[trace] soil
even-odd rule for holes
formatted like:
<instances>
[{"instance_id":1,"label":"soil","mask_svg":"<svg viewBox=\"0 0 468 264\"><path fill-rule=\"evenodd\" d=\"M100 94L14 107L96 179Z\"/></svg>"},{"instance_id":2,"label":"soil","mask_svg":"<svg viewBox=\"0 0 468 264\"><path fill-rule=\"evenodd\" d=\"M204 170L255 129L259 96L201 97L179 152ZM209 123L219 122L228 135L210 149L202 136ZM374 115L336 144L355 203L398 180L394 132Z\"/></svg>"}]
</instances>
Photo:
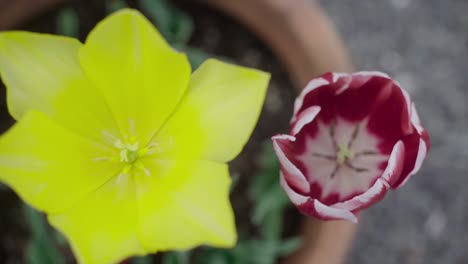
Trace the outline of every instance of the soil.
<instances>
[{"instance_id":1,"label":"soil","mask_svg":"<svg viewBox=\"0 0 468 264\"><path fill-rule=\"evenodd\" d=\"M202 6L184 4L179 6L194 19L195 27L195 32L189 44L214 55L228 58L237 64L257 68L272 73L272 78L263 111L258 124L249 142L243 151L230 165L232 175L238 176L240 180L232 196L233 205L236 212L236 223L245 230L252 229L248 213L252 204L247 201L245 191L251 178L258 170L260 165L262 144L273 135L287 130L290 117L292 113L292 106L295 95L290 81L283 67L277 60L268 48L251 33L243 27L232 20L214 11ZM24 249L28 241L29 233L21 207L22 203L12 191L3 189L0 193L0 211L3 215L0 219L0 263L10 264L17 263L24 263ZM105 16L106 12L103 1L78 1L70 6L78 13L80 20L80 37L82 41L95 24ZM38 32L55 33L58 8L31 21L21 29ZM1 86L0 127L2 132L12 125L13 121L8 114L5 103L5 89ZM284 232L289 234L296 233L299 219L299 214L292 209L287 215L286 224L289 228Z\"/></svg>"}]
</instances>

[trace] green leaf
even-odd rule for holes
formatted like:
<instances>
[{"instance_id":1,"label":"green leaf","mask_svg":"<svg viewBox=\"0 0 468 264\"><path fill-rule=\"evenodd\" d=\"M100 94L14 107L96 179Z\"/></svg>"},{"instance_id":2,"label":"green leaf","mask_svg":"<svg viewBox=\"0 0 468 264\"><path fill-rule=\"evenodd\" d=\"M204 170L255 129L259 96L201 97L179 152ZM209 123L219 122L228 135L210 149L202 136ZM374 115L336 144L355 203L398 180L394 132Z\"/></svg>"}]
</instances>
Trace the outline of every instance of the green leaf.
<instances>
[{"instance_id":1,"label":"green leaf","mask_svg":"<svg viewBox=\"0 0 468 264\"><path fill-rule=\"evenodd\" d=\"M190 262L190 256L191 252L189 251L172 251L164 254L162 262L164 264L189 264Z\"/></svg>"},{"instance_id":2,"label":"green leaf","mask_svg":"<svg viewBox=\"0 0 468 264\"><path fill-rule=\"evenodd\" d=\"M170 38L171 36L171 31L170 27L172 14L172 10L169 4L164 0L139 0L138 2L141 8L147 13L149 17L159 30L166 39L170 42L172 42Z\"/></svg>"},{"instance_id":3,"label":"green leaf","mask_svg":"<svg viewBox=\"0 0 468 264\"><path fill-rule=\"evenodd\" d=\"M256 202L252 216L252 221L256 224L261 224L264 220L268 213L274 210L281 210L288 205L289 205L289 201L287 196L281 188L279 184L273 186L260 197Z\"/></svg>"},{"instance_id":4,"label":"green leaf","mask_svg":"<svg viewBox=\"0 0 468 264\"><path fill-rule=\"evenodd\" d=\"M134 258L131 262L133 264L151 264L152 262L152 258L149 256L144 256L142 257L138 257Z\"/></svg>"},{"instance_id":5,"label":"green leaf","mask_svg":"<svg viewBox=\"0 0 468 264\"><path fill-rule=\"evenodd\" d=\"M285 256L289 255L300 248L302 246L303 242L303 241L301 238L297 237L293 237L281 242L281 244L278 249L279 256Z\"/></svg>"},{"instance_id":6,"label":"green leaf","mask_svg":"<svg viewBox=\"0 0 468 264\"><path fill-rule=\"evenodd\" d=\"M266 192L269 192L272 186L279 186L279 164L273 150L273 148L271 143L268 139L263 145L261 158L262 157L261 163L262 169L261 173L257 174L253 179L248 190L248 194L251 201L255 202L261 198Z\"/></svg>"},{"instance_id":7,"label":"green leaf","mask_svg":"<svg viewBox=\"0 0 468 264\"><path fill-rule=\"evenodd\" d=\"M78 38L79 36L79 19L76 13L73 9L69 8L63 8L59 13L57 19L57 30L58 34L59 34L71 37Z\"/></svg>"},{"instance_id":8,"label":"green leaf","mask_svg":"<svg viewBox=\"0 0 468 264\"><path fill-rule=\"evenodd\" d=\"M275 210L268 213L265 218L259 226L262 237L269 240L280 240L281 238L283 227L283 214L284 210Z\"/></svg>"},{"instance_id":9,"label":"green leaf","mask_svg":"<svg viewBox=\"0 0 468 264\"><path fill-rule=\"evenodd\" d=\"M37 211L29 206L25 204L24 211L26 216L31 226L32 237L27 248L26 255L27 263L32 264L59 264L64 263L64 261L58 250L49 236L48 229L45 219L42 214Z\"/></svg>"},{"instance_id":10,"label":"green leaf","mask_svg":"<svg viewBox=\"0 0 468 264\"><path fill-rule=\"evenodd\" d=\"M104 3L106 4L106 9L107 13L112 13L121 9L125 8L129 7L128 6L125 1L121 0L108 0Z\"/></svg>"},{"instance_id":11,"label":"green leaf","mask_svg":"<svg viewBox=\"0 0 468 264\"><path fill-rule=\"evenodd\" d=\"M175 11L175 9L173 9L171 20L170 29L172 42L176 43L180 43L187 44L189 41L193 33L194 29L194 25L192 19L184 13L183 13L179 11Z\"/></svg>"},{"instance_id":12,"label":"green leaf","mask_svg":"<svg viewBox=\"0 0 468 264\"><path fill-rule=\"evenodd\" d=\"M194 28L192 19L186 14L175 8L166 0L138 0L141 7L148 15L153 22L170 44L187 44L193 34Z\"/></svg>"}]
</instances>

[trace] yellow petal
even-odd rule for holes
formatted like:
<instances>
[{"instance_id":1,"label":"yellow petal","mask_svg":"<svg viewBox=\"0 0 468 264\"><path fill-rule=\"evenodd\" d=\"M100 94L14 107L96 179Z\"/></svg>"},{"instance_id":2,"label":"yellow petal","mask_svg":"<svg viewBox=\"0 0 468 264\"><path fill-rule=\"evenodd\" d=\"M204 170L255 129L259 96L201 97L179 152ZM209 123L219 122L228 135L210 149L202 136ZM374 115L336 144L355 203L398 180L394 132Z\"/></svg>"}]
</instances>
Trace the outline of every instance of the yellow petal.
<instances>
[{"instance_id":1,"label":"yellow petal","mask_svg":"<svg viewBox=\"0 0 468 264\"><path fill-rule=\"evenodd\" d=\"M63 213L59 214L49 215L49 220L51 224L62 232L69 240L72 248L79 263L86 264L110 264L117 263L127 257L134 255L140 255L145 253L141 244L138 238L137 225L137 210L135 200L135 186L131 177L125 176L120 176L109 181L95 192L71 209Z\"/></svg>"},{"instance_id":2,"label":"yellow petal","mask_svg":"<svg viewBox=\"0 0 468 264\"><path fill-rule=\"evenodd\" d=\"M167 123L156 136L154 142L159 144L163 155L179 158L186 157L205 159L224 162L232 159L242 150L254 128L259 116L263 103L269 78L269 74L260 71L232 65L210 59L201 65L192 76L187 94L174 114Z\"/></svg>"},{"instance_id":3,"label":"yellow petal","mask_svg":"<svg viewBox=\"0 0 468 264\"><path fill-rule=\"evenodd\" d=\"M16 191L24 200L40 210L48 212L57 212L70 207L100 186L119 171L120 167L114 163L93 160L97 157L109 154L110 148L94 143L88 139L70 132L58 126L46 116L40 112L30 111L12 128L0 138L0 180L4 181Z\"/></svg>"},{"instance_id":4,"label":"yellow petal","mask_svg":"<svg viewBox=\"0 0 468 264\"><path fill-rule=\"evenodd\" d=\"M187 86L191 70L185 55L179 53L172 49L168 45L146 18L136 11L124 10L113 14L99 23L89 36L79 54L81 65L86 74L103 94L121 129L126 135L135 134L140 144L146 144L171 113L182 96Z\"/></svg>"},{"instance_id":5,"label":"yellow petal","mask_svg":"<svg viewBox=\"0 0 468 264\"><path fill-rule=\"evenodd\" d=\"M203 244L221 247L232 247L236 241L236 236L234 218L229 199L230 178L228 172L227 165L208 161L180 161L158 160L145 160L144 165L152 173L148 176L142 173L135 175L137 186L137 200L139 215L141 239L148 251L180 249L186 249Z\"/></svg>"},{"instance_id":6,"label":"yellow petal","mask_svg":"<svg viewBox=\"0 0 468 264\"><path fill-rule=\"evenodd\" d=\"M9 111L15 119L19 119L28 111L32 109L40 111L48 115L61 125L96 140L102 140L102 131L118 135L118 128L98 91L88 82L81 69L78 60L78 50L82 44L70 38L24 32L5 32L0 34L0 73L7 88L7 100Z\"/></svg>"}]
</instances>

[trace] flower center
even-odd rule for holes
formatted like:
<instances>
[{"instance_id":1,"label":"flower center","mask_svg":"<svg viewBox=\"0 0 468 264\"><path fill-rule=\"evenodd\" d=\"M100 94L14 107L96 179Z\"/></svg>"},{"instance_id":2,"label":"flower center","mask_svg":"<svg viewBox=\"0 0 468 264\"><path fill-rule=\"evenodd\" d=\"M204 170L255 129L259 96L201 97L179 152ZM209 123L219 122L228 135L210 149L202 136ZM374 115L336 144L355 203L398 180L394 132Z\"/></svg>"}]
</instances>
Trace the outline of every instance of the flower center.
<instances>
[{"instance_id":1,"label":"flower center","mask_svg":"<svg viewBox=\"0 0 468 264\"><path fill-rule=\"evenodd\" d=\"M116 144L119 149L121 149L120 154L120 161L123 162L130 164L132 164L137 161L140 155L139 154L138 147L138 143L136 143L132 145L130 144Z\"/></svg>"},{"instance_id":2,"label":"flower center","mask_svg":"<svg viewBox=\"0 0 468 264\"><path fill-rule=\"evenodd\" d=\"M103 132L103 136L107 142L115 148L116 152L113 152L111 155L103 157L96 157L93 161L109 161L115 163L119 163L123 165L121 172L117 178L117 182L120 182L124 176L128 176L131 172L139 171L143 172L145 175L150 176L150 172L145 166L142 159L143 157L157 153L158 153L159 149L158 144L153 142L144 147L140 148L140 146L137 141L136 137L124 137L125 140L122 140L106 132Z\"/></svg>"},{"instance_id":3,"label":"flower center","mask_svg":"<svg viewBox=\"0 0 468 264\"><path fill-rule=\"evenodd\" d=\"M354 154L347 144L341 144L338 146L338 150L336 158L337 163L341 165L341 164L345 163L348 159L353 159L354 155Z\"/></svg>"}]
</instances>

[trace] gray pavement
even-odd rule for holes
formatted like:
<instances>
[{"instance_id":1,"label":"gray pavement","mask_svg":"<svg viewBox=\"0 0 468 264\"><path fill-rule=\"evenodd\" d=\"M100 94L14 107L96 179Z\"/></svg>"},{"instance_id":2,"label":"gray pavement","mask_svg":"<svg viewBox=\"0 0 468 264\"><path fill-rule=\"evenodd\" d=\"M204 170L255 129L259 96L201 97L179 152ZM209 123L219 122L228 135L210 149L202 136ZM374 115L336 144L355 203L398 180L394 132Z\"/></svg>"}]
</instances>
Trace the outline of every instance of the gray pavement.
<instances>
[{"instance_id":1,"label":"gray pavement","mask_svg":"<svg viewBox=\"0 0 468 264\"><path fill-rule=\"evenodd\" d=\"M411 179L403 188L388 194L384 201L368 210L362 215L360 229L348 264L433 264L468 264L468 43L468 0L361 0L357 1L335 0L320 1L336 24L351 52L357 70L380 70L388 73L402 83L412 96L425 126L431 136L432 148L420 172Z\"/></svg>"}]
</instances>

